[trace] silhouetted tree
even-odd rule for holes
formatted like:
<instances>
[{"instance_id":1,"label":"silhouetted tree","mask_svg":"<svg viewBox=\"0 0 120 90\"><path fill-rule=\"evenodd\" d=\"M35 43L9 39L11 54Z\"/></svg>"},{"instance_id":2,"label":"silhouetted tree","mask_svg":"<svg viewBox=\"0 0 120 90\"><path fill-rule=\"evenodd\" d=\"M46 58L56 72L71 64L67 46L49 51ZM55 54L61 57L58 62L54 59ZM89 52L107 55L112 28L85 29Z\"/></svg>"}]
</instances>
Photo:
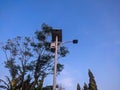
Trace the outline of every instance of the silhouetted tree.
<instances>
[{"instance_id":1,"label":"silhouetted tree","mask_svg":"<svg viewBox=\"0 0 120 90\"><path fill-rule=\"evenodd\" d=\"M88 72L89 78L89 90L98 90L97 87L95 79L93 75L93 74L89 68Z\"/></svg>"},{"instance_id":2,"label":"silhouetted tree","mask_svg":"<svg viewBox=\"0 0 120 90\"><path fill-rule=\"evenodd\" d=\"M51 51L50 46L51 41L50 39L51 31L53 30L52 27L49 26L45 24L42 25L42 30L40 31L36 31L35 33L35 37L27 37L23 38L19 36L13 39L9 39L6 43L2 48L6 56L5 67L8 69L11 76L10 82L8 86L6 83L4 83L4 80L0 79L0 82L3 82L5 85L6 87L6 84L8 88L9 85L9 88L8 90L14 90L10 88L13 87L14 89L15 90L34 90L36 86L37 87L42 88L43 83L46 76L50 74L53 74L53 66L54 52ZM67 48L63 46L60 46L58 50L58 57L65 57L68 52ZM60 71L61 72L63 68L63 65L60 63L58 63L57 71L58 75ZM3 88L6 88L2 86L0 86Z\"/></svg>"},{"instance_id":3,"label":"silhouetted tree","mask_svg":"<svg viewBox=\"0 0 120 90\"><path fill-rule=\"evenodd\" d=\"M83 90L88 90L88 87L86 83L84 83Z\"/></svg>"},{"instance_id":4,"label":"silhouetted tree","mask_svg":"<svg viewBox=\"0 0 120 90\"><path fill-rule=\"evenodd\" d=\"M77 85L77 90L81 90L79 83Z\"/></svg>"}]
</instances>

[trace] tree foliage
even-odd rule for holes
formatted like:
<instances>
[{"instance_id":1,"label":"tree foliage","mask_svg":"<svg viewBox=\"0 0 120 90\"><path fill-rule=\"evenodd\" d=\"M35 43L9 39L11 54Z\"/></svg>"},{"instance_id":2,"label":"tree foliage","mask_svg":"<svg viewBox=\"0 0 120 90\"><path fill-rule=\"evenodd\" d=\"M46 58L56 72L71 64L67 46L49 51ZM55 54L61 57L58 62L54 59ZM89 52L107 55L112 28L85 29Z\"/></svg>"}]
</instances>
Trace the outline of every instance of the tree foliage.
<instances>
[{"instance_id":1,"label":"tree foliage","mask_svg":"<svg viewBox=\"0 0 120 90\"><path fill-rule=\"evenodd\" d=\"M88 87L86 83L84 83L83 90L88 90Z\"/></svg>"},{"instance_id":2,"label":"tree foliage","mask_svg":"<svg viewBox=\"0 0 120 90\"><path fill-rule=\"evenodd\" d=\"M77 85L77 90L81 90L79 83Z\"/></svg>"},{"instance_id":3,"label":"tree foliage","mask_svg":"<svg viewBox=\"0 0 120 90\"><path fill-rule=\"evenodd\" d=\"M89 82L89 84L86 83L85 82L83 87L82 90L98 90L97 87L96 82L94 78L94 76L90 69L88 69ZM79 88L79 84L77 84L77 90L81 90Z\"/></svg>"},{"instance_id":4,"label":"tree foliage","mask_svg":"<svg viewBox=\"0 0 120 90\"><path fill-rule=\"evenodd\" d=\"M41 28L43 30L37 31L35 32L35 36L33 37L24 37L17 36L16 38L12 39L8 39L8 40L4 46L2 48L4 52L6 57L5 66L9 71L10 75L11 76L8 84L3 83L8 86L8 90L33 90L37 87L42 88L43 83L45 78L46 77L51 74L53 74L53 66L54 52L51 52L50 46L51 40L50 40L51 35L52 27L49 26L45 24L43 24ZM67 55L68 51L66 47L62 46L60 46L58 50L58 55L60 59L60 57L64 57ZM60 63L58 63L57 71L58 75L63 69L63 65ZM1 82L4 82L4 80L0 79ZM15 89L11 89L12 86ZM3 88L6 88L2 86L0 86Z\"/></svg>"},{"instance_id":5,"label":"tree foliage","mask_svg":"<svg viewBox=\"0 0 120 90\"><path fill-rule=\"evenodd\" d=\"M88 70L89 80L89 90L98 90L97 87L96 82L94 78L94 76L90 69Z\"/></svg>"}]
</instances>

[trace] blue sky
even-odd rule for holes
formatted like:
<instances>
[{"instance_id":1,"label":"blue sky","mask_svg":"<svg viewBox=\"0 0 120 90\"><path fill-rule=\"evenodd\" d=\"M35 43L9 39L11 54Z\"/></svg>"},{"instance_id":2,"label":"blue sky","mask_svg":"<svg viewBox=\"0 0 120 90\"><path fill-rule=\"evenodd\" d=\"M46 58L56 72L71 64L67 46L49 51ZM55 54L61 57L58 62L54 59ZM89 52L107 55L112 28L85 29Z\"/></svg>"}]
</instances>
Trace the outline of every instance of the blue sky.
<instances>
[{"instance_id":1,"label":"blue sky","mask_svg":"<svg viewBox=\"0 0 120 90\"><path fill-rule=\"evenodd\" d=\"M118 0L0 0L0 42L5 42L7 39L16 37L17 36L34 36L34 32L38 29L40 29L42 23L46 23L54 28L61 28L63 33L63 41L64 41L75 39L79 39L79 44L75 45L71 44L73 43L65 44L65 46L68 47L70 52L68 56L60 60L65 66L65 68L58 78L57 77L57 82L63 85L66 89L67 90L75 90L78 82L82 86L83 86L84 82L88 82L88 76L87 72L89 67L91 69L95 77L98 87L99 90L120 90L120 1ZM0 65L1 69L0 72L0 77L4 77L7 73L8 72L4 69L3 64L4 59L3 56L1 62L0 60ZM52 76L51 76L46 79L45 85L50 84L52 84ZM3 55L2 51L1 53L1 57Z\"/></svg>"}]
</instances>

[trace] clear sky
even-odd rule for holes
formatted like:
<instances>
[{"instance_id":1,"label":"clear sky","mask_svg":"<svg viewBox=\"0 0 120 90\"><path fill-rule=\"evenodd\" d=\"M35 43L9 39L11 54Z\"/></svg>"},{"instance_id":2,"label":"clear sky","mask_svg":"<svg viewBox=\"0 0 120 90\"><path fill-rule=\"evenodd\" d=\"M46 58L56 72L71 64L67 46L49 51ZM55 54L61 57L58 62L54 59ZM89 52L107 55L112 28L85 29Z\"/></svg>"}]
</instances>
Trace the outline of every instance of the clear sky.
<instances>
[{"instance_id":1,"label":"clear sky","mask_svg":"<svg viewBox=\"0 0 120 90\"><path fill-rule=\"evenodd\" d=\"M72 43L66 44L64 45L69 48L70 53L67 57L60 60L65 66L65 68L58 78L57 77L57 82L63 85L66 89L67 90L76 90L76 86L78 82L82 87L84 83L84 82L88 82L89 78L88 77L88 69L90 68L94 75L97 83L98 87L99 90L120 90L120 0L0 0L0 42L3 42L10 38L13 38L19 35L20 36L34 36L34 31L35 33L36 29L40 29L42 23L46 23L54 28L61 28L63 33L63 41L71 40L74 39L78 39L80 44L74 45ZM3 53L0 53L1 58L0 65L0 77L4 77L7 73L5 69L3 67L3 63L4 59L2 57ZM51 76L46 79L45 85L52 84L52 76Z\"/></svg>"}]
</instances>

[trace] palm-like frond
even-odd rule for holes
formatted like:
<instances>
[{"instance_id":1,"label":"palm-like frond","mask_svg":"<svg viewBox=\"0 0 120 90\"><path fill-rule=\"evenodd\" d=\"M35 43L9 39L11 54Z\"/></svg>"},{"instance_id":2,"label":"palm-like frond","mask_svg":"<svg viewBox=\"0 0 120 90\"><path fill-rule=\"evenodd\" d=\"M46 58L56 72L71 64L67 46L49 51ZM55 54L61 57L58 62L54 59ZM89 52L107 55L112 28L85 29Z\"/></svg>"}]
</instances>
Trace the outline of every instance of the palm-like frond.
<instances>
[{"instance_id":1,"label":"palm-like frond","mask_svg":"<svg viewBox=\"0 0 120 90\"><path fill-rule=\"evenodd\" d=\"M0 88L9 90L8 87L4 86L5 85L0 85Z\"/></svg>"},{"instance_id":2,"label":"palm-like frond","mask_svg":"<svg viewBox=\"0 0 120 90\"><path fill-rule=\"evenodd\" d=\"M0 79L0 82L2 82L3 83L3 85L0 85L0 88L3 88L3 89L9 89L11 85L11 81L10 81L10 78L8 76L5 76L7 80L7 82L1 79ZM7 82L8 82L8 83Z\"/></svg>"},{"instance_id":3,"label":"palm-like frond","mask_svg":"<svg viewBox=\"0 0 120 90\"><path fill-rule=\"evenodd\" d=\"M0 79L0 83L1 82L5 83L3 84L7 86L8 85L4 80Z\"/></svg>"}]
</instances>

